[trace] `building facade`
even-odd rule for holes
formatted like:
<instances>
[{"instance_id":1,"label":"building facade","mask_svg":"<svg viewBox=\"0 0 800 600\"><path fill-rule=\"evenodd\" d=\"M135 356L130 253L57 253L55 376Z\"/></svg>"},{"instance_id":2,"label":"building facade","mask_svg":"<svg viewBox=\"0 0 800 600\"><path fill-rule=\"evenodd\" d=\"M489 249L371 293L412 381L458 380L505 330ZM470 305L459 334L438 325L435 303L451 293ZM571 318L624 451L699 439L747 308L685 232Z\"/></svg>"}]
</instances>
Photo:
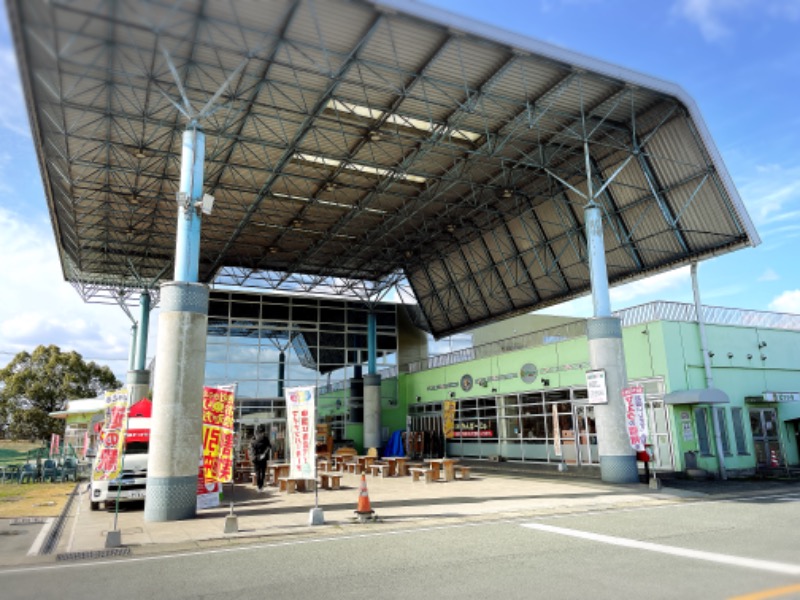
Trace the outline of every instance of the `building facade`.
<instances>
[{"instance_id":1,"label":"building facade","mask_svg":"<svg viewBox=\"0 0 800 600\"><path fill-rule=\"evenodd\" d=\"M524 315L472 332L473 346L450 353L427 357L428 338L411 324L402 305L379 304L382 438L386 441L396 431L417 432L428 444L415 449L426 454L443 453L442 412L445 400L455 402L454 435L446 441L447 455L593 467L599 464L594 408L587 394L588 347L583 319ZM644 388L651 467L664 471L688 471L728 477L748 475L761 469L797 466L800 461L800 343L800 316L763 312L704 307L710 371L706 372L694 305L658 302L620 311L629 385ZM351 444L362 450L361 376L366 357L366 305L333 300L215 292L210 310L206 381L208 385L237 383L238 420L245 431L259 422L270 423L274 441L281 445L285 428L283 388L310 384L318 388L318 421L329 423L336 442Z\"/></svg>"}]
</instances>

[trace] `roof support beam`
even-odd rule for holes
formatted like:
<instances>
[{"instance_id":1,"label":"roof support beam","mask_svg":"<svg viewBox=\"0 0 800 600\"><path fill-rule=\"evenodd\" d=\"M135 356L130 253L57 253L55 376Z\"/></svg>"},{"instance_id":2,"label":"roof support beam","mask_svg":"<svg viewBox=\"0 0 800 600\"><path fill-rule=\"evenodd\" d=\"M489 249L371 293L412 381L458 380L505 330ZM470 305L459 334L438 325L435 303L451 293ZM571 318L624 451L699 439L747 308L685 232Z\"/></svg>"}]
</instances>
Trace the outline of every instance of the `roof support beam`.
<instances>
[{"instance_id":1,"label":"roof support beam","mask_svg":"<svg viewBox=\"0 0 800 600\"><path fill-rule=\"evenodd\" d=\"M305 136L315 119L323 111L341 83L344 76L354 63L359 53L367 44L378 28L384 16L379 14L374 18L348 56L331 79L331 83L318 99L280 158L273 167L272 173L261 187L253 201L211 265L209 271L212 276L221 267L228 252L242 233L270 190L273 184L279 177L283 168L295 154L297 145Z\"/></svg>"}]
</instances>

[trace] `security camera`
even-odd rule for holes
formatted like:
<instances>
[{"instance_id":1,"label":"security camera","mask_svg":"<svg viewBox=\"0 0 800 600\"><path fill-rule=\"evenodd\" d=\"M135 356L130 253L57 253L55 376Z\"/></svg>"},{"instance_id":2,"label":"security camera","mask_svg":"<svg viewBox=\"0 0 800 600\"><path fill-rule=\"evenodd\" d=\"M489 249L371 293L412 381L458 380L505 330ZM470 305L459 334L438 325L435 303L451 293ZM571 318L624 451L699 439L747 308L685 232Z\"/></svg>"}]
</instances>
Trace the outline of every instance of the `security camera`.
<instances>
[{"instance_id":1,"label":"security camera","mask_svg":"<svg viewBox=\"0 0 800 600\"><path fill-rule=\"evenodd\" d=\"M733 358L734 354L732 352L728 352L727 355L728 358L731 359Z\"/></svg>"},{"instance_id":2,"label":"security camera","mask_svg":"<svg viewBox=\"0 0 800 600\"><path fill-rule=\"evenodd\" d=\"M708 351L708 356L713 358L715 355L713 351Z\"/></svg>"}]
</instances>

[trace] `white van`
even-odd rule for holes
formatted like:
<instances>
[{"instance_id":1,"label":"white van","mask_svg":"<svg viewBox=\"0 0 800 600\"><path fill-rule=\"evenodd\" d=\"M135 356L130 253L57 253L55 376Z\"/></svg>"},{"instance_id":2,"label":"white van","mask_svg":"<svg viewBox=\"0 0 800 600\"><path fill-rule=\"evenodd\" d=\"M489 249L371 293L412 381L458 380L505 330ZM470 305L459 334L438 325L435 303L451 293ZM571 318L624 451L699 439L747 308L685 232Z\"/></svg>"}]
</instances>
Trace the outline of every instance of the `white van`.
<instances>
[{"instance_id":1,"label":"white van","mask_svg":"<svg viewBox=\"0 0 800 600\"><path fill-rule=\"evenodd\" d=\"M95 479L93 470L90 486L90 502L91 510L97 510L102 507L111 508L117 500L121 502L143 501L145 497L146 481L148 460L150 425L150 418L129 417L125 443L125 448L121 473L114 479L109 480Z\"/></svg>"}]
</instances>

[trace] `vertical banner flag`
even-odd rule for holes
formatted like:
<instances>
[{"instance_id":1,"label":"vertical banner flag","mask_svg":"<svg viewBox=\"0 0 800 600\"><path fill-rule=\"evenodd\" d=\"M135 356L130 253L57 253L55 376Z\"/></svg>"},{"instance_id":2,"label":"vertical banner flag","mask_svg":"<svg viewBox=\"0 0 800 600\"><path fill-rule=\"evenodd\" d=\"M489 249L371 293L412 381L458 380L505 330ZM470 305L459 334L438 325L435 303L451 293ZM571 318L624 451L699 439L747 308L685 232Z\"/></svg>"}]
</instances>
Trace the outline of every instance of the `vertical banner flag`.
<instances>
[{"instance_id":1,"label":"vertical banner flag","mask_svg":"<svg viewBox=\"0 0 800 600\"><path fill-rule=\"evenodd\" d=\"M82 457L85 461L89 448L90 440L90 430L88 426L84 433L82 452Z\"/></svg>"},{"instance_id":2,"label":"vertical banner flag","mask_svg":"<svg viewBox=\"0 0 800 600\"><path fill-rule=\"evenodd\" d=\"M644 393L643 387L639 386L623 388L622 394L625 405L625 410L626 426L630 440L630 444L636 451L643 451L647 442L647 424Z\"/></svg>"},{"instance_id":3,"label":"vertical banner flag","mask_svg":"<svg viewBox=\"0 0 800 600\"><path fill-rule=\"evenodd\" d=\"M289 439L290 469L290 478L315 479L315 456L316 450L314 433L315 429L315 417L314 386L286 389L285 395L287 408L287 434Z\"/></svg>"},{"instance_id":4,"label":"vertical banner flag","mask_svg":"<svg viewBox=\"0 0 800 600\"><path fill-rule=\"evenodd\" d=\"M454 422L456 402L452 400L445 400L443 403L443 431L445 439L451 439L455 437Z\"/></svg>"},{"instance_id":5,"label":"vertical banner flag","mask_svg":"<svg viewBox=\"0 0 800 600\"><path fill-rule=\"evenodd\" d=\"M94 480L108 480L116 478L121 470L125 436L127 425L128 393L126 388L111 392L106 392L105 397L106 403L104 424L100 436L97 454L92 476Z\"/></svg>"},{"instance_id":6,"label":"vertical banner flag","mask_svg":"<svg viewBox=\"0 0 800 600\"><path fill-rule=\"evenodd\" d=\"M222 483L231 482L233 478L234 446L234 393L233 389L203 387L203 453L198 476L197 509L212 508L219 505Z\"/></svg>"},{"instance_id":7,"label":"vertical banner flag","mask_svg":"<svg viewBox=\"0 0 800 600\"><path fill-rule=\"evenodd\" d=\"M60 435L55 433L51 435L51 439L49 455L51 459L59 454L60 444Z\"/></svg>"},{"instance_id":8,"label":"vertical banner flag","mask_svg":"<svg viewBox=\"0 0 800 600\"><path fill-rule=\"evenodd\" d=\"M562 456L561 434L560 429L560 424L558 414L557 405L554 404L552 407L552 417L553 439L553 444L554 452L556 456Z\"/></svg>"},{"instance_id":9,"label":"vertical banner flag","mask_svg":"<svg viewBox=\"0 0 800 600\"><path fill-rule=\"evenodd\" d=\"M204 478L206 482L212 481L223 483L232 481L233 473L234 427L234 391L225 389L205 387L203 391L203 464Z\"/></svg>"}]
</instances>

